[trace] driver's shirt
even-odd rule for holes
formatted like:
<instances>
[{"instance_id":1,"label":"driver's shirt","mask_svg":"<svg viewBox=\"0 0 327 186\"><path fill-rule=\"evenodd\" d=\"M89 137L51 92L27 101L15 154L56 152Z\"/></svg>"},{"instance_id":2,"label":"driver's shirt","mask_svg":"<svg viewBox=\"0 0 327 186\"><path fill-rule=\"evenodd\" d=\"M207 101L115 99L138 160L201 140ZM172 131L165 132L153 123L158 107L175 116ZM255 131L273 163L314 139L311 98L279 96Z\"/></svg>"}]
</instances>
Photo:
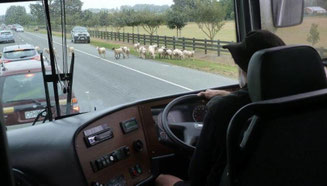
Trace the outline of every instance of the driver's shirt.
<instances>
[{"instance_id":1,"label":"driver's shirt","mask_svg":"<svg viewBox=\"0 0 327 186\"><path fill-rule=\"evenodd\" d=\"M189 182L179 182L174 185L176 186L189 185L194 186L215 185L219 185L221 176L224 169L226 165L226 135L228 126L231 119L236 112L242 107L251 102L250 100L247 88L243 88L239 90L234 92L229 95L225 96L217 96L212 98L207 104L208 110L204 120L204 126L201 133L197 146L190 163L189 174Z\"/></svg>"}]
</instances>

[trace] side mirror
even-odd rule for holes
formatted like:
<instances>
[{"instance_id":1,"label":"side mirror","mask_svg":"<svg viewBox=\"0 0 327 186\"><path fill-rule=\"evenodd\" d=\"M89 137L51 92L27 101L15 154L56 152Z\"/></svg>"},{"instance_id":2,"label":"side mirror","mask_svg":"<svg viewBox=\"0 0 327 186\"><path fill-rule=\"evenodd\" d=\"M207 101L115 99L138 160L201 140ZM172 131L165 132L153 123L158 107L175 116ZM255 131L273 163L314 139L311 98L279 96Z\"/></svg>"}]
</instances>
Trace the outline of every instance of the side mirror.
<instances>
[{"instance_id":1,"label":"side mirror","mask_svg":"<svg viewBox=\"0 0 327 186\"><path fill-rule=\"evenodd\" d=\"M304 9L304 0L271 0L272 10L272 14L274 26L277 28L284 27L294 26L302 23L303 19Z\"/></svg>"}]
</instances>

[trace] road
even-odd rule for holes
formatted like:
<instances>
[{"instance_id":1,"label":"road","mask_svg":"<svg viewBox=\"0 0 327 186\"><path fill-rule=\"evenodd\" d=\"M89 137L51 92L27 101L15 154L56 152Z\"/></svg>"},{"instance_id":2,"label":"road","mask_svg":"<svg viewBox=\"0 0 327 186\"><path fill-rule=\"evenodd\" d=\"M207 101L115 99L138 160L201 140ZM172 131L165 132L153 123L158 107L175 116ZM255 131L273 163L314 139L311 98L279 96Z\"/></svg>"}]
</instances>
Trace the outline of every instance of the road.
<instances>
[{"instance_id":1,"label":"road","mask_svg":"<svg viewBox=\"0 0 327 186\"><path fill-rule=\"evenodd\" d=\"M77 98L82 111L90 111L96 109L98 110L109 107L138 100L162 96L207 88L227 85L236 83L236 80L231 79L218 75L164 63L148 59L144 60L134 56L130 56L129 58L116 60L112 51L107 48L107 53L105 58L100 58L95 47L89 44L73 44L68 39L67 44L75 48L75 65L73 90ZM23 44L28 43L41 48L48 48L48 40L45 34L25 32L23 33L15 33L16 44ZM60 37L54 37L54 45L56 52L56 56L60 67L62 68L62 46ZM0 44L1 51L4 46L13 45L13 43L9 44Z\"/></svg>"}]
</instances>

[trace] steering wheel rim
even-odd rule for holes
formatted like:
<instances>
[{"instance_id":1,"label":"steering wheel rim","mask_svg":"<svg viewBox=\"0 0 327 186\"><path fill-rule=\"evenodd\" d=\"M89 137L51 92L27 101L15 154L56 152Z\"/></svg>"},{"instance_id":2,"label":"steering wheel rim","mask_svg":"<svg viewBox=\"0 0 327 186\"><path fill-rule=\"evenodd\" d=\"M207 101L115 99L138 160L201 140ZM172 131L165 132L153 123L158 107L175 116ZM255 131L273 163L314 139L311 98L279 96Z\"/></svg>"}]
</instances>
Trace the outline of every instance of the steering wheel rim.
<instances>
[{"instance_id":1,"label":"steering wheel rim","mask_svg":"<svg viewBox=\"0 0 327 186\"><path fill-rule=\"evenodd\" d=\"M195 146L188 144L184 141L178 138L172 131L169 126L170 124L168 121L168 115L171 109L176 105L181 102L189 100L202 100L205 98L199 96L195 94L188 94L190 95L185 95L177 98L171 101L164 109L161 120L162 120L162 124L163 128L167 135L174 143L183 148L192 151L193 151L197 148ZM179 122L179 124L185 123L183 124L188 124L189 126L183 125L186 127L191 130L193 129L198 131L199 135L200 135L202 128L203 124L198 122Z\"/></svg>"}]
</instances>

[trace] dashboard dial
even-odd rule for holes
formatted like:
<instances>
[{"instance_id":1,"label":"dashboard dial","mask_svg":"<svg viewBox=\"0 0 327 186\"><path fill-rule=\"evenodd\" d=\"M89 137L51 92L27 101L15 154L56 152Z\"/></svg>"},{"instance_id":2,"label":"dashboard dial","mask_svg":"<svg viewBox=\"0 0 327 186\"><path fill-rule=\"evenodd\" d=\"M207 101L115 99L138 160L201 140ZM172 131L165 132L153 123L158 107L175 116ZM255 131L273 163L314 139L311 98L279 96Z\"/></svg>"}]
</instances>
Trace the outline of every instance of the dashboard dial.
<instances>
[{"instance_id":1,"label":"dashboard dial","mask_svg":"<svg viewBox=\"0 0 327 186\"><path fill-rule=\"evenodd\" d=\"M203 122L205 115L207 111L207 109L205 105L197 105L193 110L192 116L194 121L197 122Z\"/></svg>"}]
</instances>

